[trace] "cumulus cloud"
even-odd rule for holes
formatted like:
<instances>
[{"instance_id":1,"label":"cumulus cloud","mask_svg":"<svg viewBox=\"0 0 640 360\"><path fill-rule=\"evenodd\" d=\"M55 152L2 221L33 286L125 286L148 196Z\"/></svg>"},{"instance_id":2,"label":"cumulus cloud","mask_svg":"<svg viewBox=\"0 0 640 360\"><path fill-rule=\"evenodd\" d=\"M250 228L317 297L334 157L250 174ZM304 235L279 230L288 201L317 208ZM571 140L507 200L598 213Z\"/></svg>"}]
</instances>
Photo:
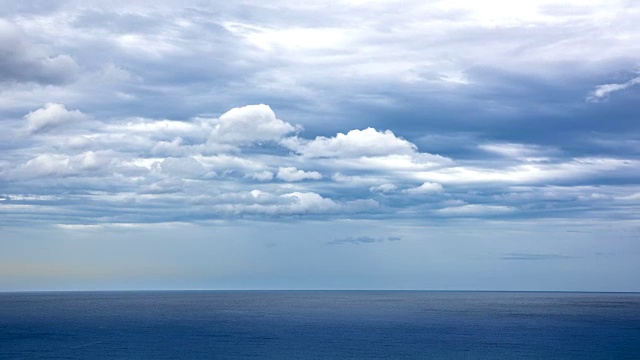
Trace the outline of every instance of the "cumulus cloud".
<instances>
[{"instance_id":1,"label":"cumulus cloud","mask_svg":"<svg viewBox=\"0 0 640 360\"><path fill-rule=\"evenodd\" d=\"M156 169L164 174L174 176L194 178L202 177L206 172L206 170L200 162L191 157L186 157L182 158L166 158L160 162L155 163L152 169Z\"/></svg>"},{"instance_id":2,"label":"cumulus cloud","mask_svg":"<svg viewBox=\"0 0 640 360\"><path fill-rule=\"evenodd\" d=\"M183 138L177 137L170 141L161 141L154 145L151 150L152 154L156 155L175 156L184 155L186 151L183 145Z\"/></svg>"},{"instance_id":3,"label":"cumulus cloud","mask_svg":"<svg viewBox=\"0 0 640 360\"><path fill-rule=\"evenodd\" d=\"M537 155L535 147L490 143L482 149L509 156L509 161L460 161L419 151L416 145L387 131L380 131L370 128L339 133L334 137L319 137L305 139L302 133L287 137L296 127L278 119L268 107L259 105L232 109L219 119L202 117L180 120L141 118L117 118L103 121L53 102L24 116L22 126L35 136L8 149L0 160L0 178L10 183L22 193L63 192L70 187L89 194L83 199L99 207L112 208L117 215L127 208L141 218L173 221L177 217L169 209L182 209L195 219L238 216L277 217L288 215L322 217L354 216L373 217L391 213L409 217L431 215L458 217L508 216L517 210L520 214L544 206L538 203L553 199L554 204L597 201L604 206L614 202L621 207L633 207L632 199L637 189L615 192L594 188L577 188L569 195L552 197L551 182L578 179L585 182L606 175L637 172L638 162L634 160L610 158L579 158L530 163L527 156ZM235 120L242 124L281 130L259 134L233 127ZM227 143L212 143L211 133L224 138L223 134L244 134L245 138L229 137ZM440 202L427 204L413 198L436 193ZM2 197L9 199L14 195L9 189ZM110 196L96 196L96 190ZM292 141L297 151L290 152ZM262 146L247 146L263 142ZM329 180L324 174L332 174Z\"/></svg>"},{"instance_id":4,"label":"cumulus cloud","mask_svg":"<svg viewBox=\"0 0 640 360\"><path fill-rule=\"evenodd\" d=\"M291 209L295 212L326 212L335 211L339 207L337 203L330 199L324 198L319 194L311 192L294 192L292 193L282 195L282 197L292 200Z\"/></svg>"},{"instance_id":5,"label":"cumulus cloud","mask_svg":"<svg viewBox=\"0 0 640 360\"><path fill-rule=\"evenodd\" d=\"M41 44L30 44L18 28L4 19L0 19L0 82L14 81L19 82L33 82L43 84L62 84L70 82L78 76L79 68L76 62L69 56L65 54L57 54L51 51Z\"/></svg>"},{"instance_id":6,"label":"cumulus cloud","mask_svg":"<svg viewBox=\"0 0 640 360\"><path fill-rule=\"evenodd\" d=\"M226 203L212 206L214 209L222 214L233 215L263 215L270 216L293 215L326 215L366 211L377 208L379 204L373 200L360 200L340 202L324 197L317 193L311 192L293 192L277 195L270 193L254 190L239 198L236 193L233 197L226 196L214 198L218 201L225 201Z\"/></svg>"},{"instance_id":7,"label":"cumulus cloud","mask_svg":"<svg viewBox=\"0 0 640 360\"><path fill-rule=\"evenodd\" d=\"M96 153L92 151L88 151L72 156L61 154L53 154L49 153L39 155L29 160L12 171L11 178L33 178L55 176L65 176L78 175L84 172L96 175L95 172L109 165L111 161L109 153Z\"/></svg>"},{"instance_id":8,"label":"cumulus cloud","mask_svg":"<svg viewBox=\"0 0 640 360\"><path fill-rule=\"evenodd\" d=\"M26 121L26 131L31 134L35 133L48 131L66 124L83 121L88 119L88 116L77 110L67 110L64 104L48 103L41 108L31 112L24 116L24 120Z\"/></svg>"},{"instance_id":9,"label":"cumulus cloud","mask_svg":"<svg viewBox=\"0 0 640 360\"><path fill-rule=\"evenodd\" d=\"M298 130L294 126L277 118L274 112L268 105L261 104L259 105L250 105L230 110L219 117L218 122L213 129L209 137L209 142L220 143L228 143L238 145L248 145L254 143L277 141L281 139L286 135Z\"/></svg>"},{"instance_id":10,"label":"cumulus cloud","mask_svg":"<svg viewBox=\"0 0 640 360\"><path fill-rule=\"evenodd\" d=\"M347 134L339 133L334 137L329 138L320 136L310 141L301 140L284 142L285 146L288 146L305 157L317 158L330 157L338 157L385 156L392 154L412 154L418 150L416 146L408 141L396 136L391 130L381 131L371 128L367 128L363 130L351 130Z\"/></svg>"},{"instance_id":11,"label":"cumulus cloud","mask_svg":"<svg viewBox=\"0 0 640 360\"><path fill-rule=\"evenodd\" d=\"M70 161L68 156L53 154L42 154L28 161L15 172L19 174L22 173L26 175L36 176L60 175L64 175L68 173L70 169L69 167Z\"/></svg>"},{"instance_id":12,"label":"cumulus cloud","mask_svg":"<svg viewBox=\"0 0 640 360\"><path fill-rule=\"evenodd\" d=\"M630 87L640 84L640 75L626 82L622 83L615 83L599 85L587 96L587 102L597 102L607 97L612 93L624 90Z\"/></svg>"},{"instance_id":13,"label":"cumulus cloud","mask_svg":"<svg viewBox=\"0 0 640 360\"><path fill-rule=\"evenodd\" d=\"M316 171L307 171L299 170L294 167L280 167L278 172L276 176L279 179L290 182L293 182L305 180L318 180L322 179L322 175Z\"/></svg>"}]
</instances>

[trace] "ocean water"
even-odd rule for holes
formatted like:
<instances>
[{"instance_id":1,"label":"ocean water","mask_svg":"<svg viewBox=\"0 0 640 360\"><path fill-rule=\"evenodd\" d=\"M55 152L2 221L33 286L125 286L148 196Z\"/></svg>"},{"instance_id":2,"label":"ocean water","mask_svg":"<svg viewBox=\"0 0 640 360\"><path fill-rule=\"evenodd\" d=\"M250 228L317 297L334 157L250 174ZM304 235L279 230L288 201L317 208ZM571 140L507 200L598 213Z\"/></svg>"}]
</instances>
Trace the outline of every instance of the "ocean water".
<instances>
[{"instance_id":1,"label":"ocean water","mask_svg":"<svg viewBox=\"0 0 640 360\"><path fill-rule=\"evenodd\" d=\"M71 292L49 293L0 293L0 359L225 359L261 358L272 359L640 359L640 294L386 291L203 291L177 292Z\"/></svg>"}]
</instances>

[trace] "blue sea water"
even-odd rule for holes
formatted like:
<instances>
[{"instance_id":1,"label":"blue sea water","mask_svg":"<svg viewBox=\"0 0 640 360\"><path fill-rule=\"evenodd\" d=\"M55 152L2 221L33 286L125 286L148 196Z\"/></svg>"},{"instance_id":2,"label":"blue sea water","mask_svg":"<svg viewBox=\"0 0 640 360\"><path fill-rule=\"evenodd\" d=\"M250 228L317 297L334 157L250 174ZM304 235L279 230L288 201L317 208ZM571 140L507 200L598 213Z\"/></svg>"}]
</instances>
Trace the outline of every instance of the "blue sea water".
<instances>
[{"instance_id":1,"label":"blue sea water","mask_svg":"<svg viewBox=\"0 0 640 360\"><path fill-rule=\"evenodd\" d=\"M452 292L406 291L203 291L177 292L106 292L0 293L0 359L189 359L232 359L255 358L280 359L635 359L640 359L640 294L584 293Z\"/></svg>"}]
</instances>

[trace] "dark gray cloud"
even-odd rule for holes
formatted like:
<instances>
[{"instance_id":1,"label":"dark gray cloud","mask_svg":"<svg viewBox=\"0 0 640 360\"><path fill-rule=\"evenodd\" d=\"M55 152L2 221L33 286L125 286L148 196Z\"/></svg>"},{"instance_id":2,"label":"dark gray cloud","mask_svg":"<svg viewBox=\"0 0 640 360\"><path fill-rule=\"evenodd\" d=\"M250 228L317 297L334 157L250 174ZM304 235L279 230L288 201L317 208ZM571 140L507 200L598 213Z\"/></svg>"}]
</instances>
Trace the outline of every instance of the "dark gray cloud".
<instances>
[{"instance_id":1,"label":"dark gray cloud","mask_svg":"<svg viewBox=\"0 0 640 360\"><path fill-rule=\"evenodd\" d=\"M3 19L0 19L0 82L33 82L45 85L58 85L68 83L76 79L79 74L79 67L72 57L66 54L56 53L43 44L30 43L17 26Z\"/></svg>"}]
</instances>

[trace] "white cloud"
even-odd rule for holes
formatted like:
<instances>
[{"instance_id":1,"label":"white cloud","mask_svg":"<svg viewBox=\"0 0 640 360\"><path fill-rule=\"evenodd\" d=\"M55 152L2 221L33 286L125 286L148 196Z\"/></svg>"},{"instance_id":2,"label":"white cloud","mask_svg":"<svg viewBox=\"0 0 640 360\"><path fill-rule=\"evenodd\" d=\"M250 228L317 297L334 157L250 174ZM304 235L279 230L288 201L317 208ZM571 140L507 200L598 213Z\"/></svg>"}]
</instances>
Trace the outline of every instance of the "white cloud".
<instances>
[{"instance_id":1,"label":"white cloud","mask_svg":"<svg viewBox=\"0 0 640 360\"><path fill-rule=\"evenodd\" d=\"M314 158L335 157L340 157L345 158L367 156L384 156L394 154L412 154L416 152L417 147L408 141L395 136L393 132L389 130L382 132L372 128L367 128L363 130L351 130L347 134L339 133L334 137L329 138L320 136L310 141L285 142L284 145L290 147L297 152L306 157Z\"/></svg>"},{"instance_id":2,"label":"white cloud","mask_svg":"<svg viewBox=\"0 0 640 360\"><path fill-rule=\"evenodd\" d=\"M108 163L108 158L104 156L98 156L94 151L88 151L71 158L71 164L72 168L79 170L96 170Z\"/></svg>"},{"instance_id":3,"label":"white cloud","mask_svg":"<svg viewBox=\"0 0 640 360\"><path fill-rule=\"evenodd\" d=\"M55 154L42 154L28 161L15 172L19 174L24 174L24 176L32 176L36 177L40 176L59 175L65 175L69 170L70 160L68 156Z\"/></svg>"},{"instance_id":4,"label":"white cloud","mask_svg":"<svg viewBox=\"0 0 640 360\"><path fill-rule=\"evenodd\" d=\"M612 93L627 89L628 88L640 84L640 75L626 82L622 83L615 83L599 85L587 96L587 101L592 102L596 102L605 98Z\"/></svg>"},{"instance_id":5,"label":"white cloud","mask_svg":"<svg viewBox=\"0 0 640 360\"><path fill-rule=\"evenodd\" d=\"M288 50L300 50L315 49L338 48L344 41L345 34L341 29L323 28L308 28L303 27L283 29L276 29L264 27L259 27L235 22L227 22L222 25L233 33L245 38L248 42L261 49L266 51L287 49Z\"/></svg>"},{"instance_id":6,"label":"white cloud","mask_svg":"<svg viewBox=\"0 0 640 360\"><path fill-rule=\"evenodd\" d=\"M450 216L474 216L493 215L509 213L515 211L515 208L508 206L492 205L469 204L460 206L448 207L436 210L436 213L443 215Z\"/></svg>"},{"instance_id":7,"label":"white cloud","mask_svg":"<svg viewBox=\"0 0 640 360\"><path fill-rule=\"evenodd\" d=\"M218 123L213 129L209 137L209 141L215 143L227 143L237 145L248 145L254 143L277 141L286 135L298 130L294 126L277 118L272 109L268 105L261 104L259 105L250 105L230 110L218 118Z\"/></svg>"},{"instance_id":8,"label":"white cloud","mask_svg":"<svg viewBox=\"0 0 640 360\"><path fill-rule=\"evenodd\" d=\"M416 153L411 155L395 155L368 157L350 158L342 158L322 159L323 163L339 169L350 170L358 170L384 172L395 172L397 177L400 174L412 174L416 172L450 167L454 163L451 159L437 155L425 153Z\"/></svg>"},{"instance_id":9,"label":"white cloud","mask_svg":"<svg viewBox=\"0 0 640 360\"><path fill-rule=\"evenodd\" d=\"M180 192L184 190L185 181L181 178L169 178L156 181L150 184L141 184L139 187L139 193L144 194L138 197L139 199L146 195L151 194L175 194Z\"/></svg>"},{"instance_id":10,"label":"white cloud","mask_svg":"<svg viewBox=\"0 0 640 360\"><path fill-rule=\"evenodd\" d=\"M49 153L39 155L29 160L12 171L12 178L32 178L54 176L62 176L77 175L83 172L87 172L93 175L105 175L96 173L97 170L105 170L112 161L111 157L112 153L107 152L99 153L88 151L72 156L61 154L53 154Z\"/></svg>"},{"instance_id":11,"label":"white cloud","mask_svg":"<svg viewBox=\"0 0 640 360\"><path fill-rule=\"evenodd\" d=\"M385 176L385 174L379 174L349 175L345 175L339 172L333 174L331 178L332 180L345 186L354 187L370 187L379 185L384 182L388 181L389 178L393 178L393 176ZM338 166L341 164L338 163L333 166Z\"/></svg>"},{"instance_id":12,"label":"white cloud","mask_svg":"<svg viewBox=\"0 0 640 360\"><path fill-rule=\"evenodd\" d=\"M629 176L639 168L637 161L617 158L580 158L532 163L527 158L544 151L536 147L510 143L490 143L479 146L484 150L510 157L509 161L462 161L458 163L448 158L418 151L415 145L389 131L380 132L372 128L350 131L331 137L304 138L300 135L282 139L292 127L287 126L260 139L270 138L272 142L260 147L240 147L259 138L256 134L247 133L245 139L235 138L233 143L207 144L209 134L223 122L210 118L195 118L187 121L141 118L117 118L107 123L92 119L91 126L75 126L69 135L62 126L88 116L76 111L69 111L63 105L52 104L24 116L42 133L22 146L10 148L0 163L0 178L7 180L29 180L20 193L39 193L38 187L71 188L102 191L110 196L86 198L91 202L119 213L123 206L133 206L146 217L164 220L173 216L167 209L188 207L195 218L206 216L269 216L319 214L334 216L345 214L377 212L404 207L399 213L414 214L430 212L447 216L474 216L506 214L518 208L521 202L547 201L568 202L618 199L619 206L627 206L631 199L623 200L620 194L595 189L578 189L570 196L554 197L546 192L515 194L511 191L487 194L473 192L474 187L531 186L576 179L588 180L603 174ZM454 202L439 202L443 209L433 211L434 204L419 206L408 200L411 196L444 192L443 184L447 189L447 198L459 199ZM273 113L258 105L257 108L245 107L251 115ZM288 124L268 114L263 124ZM370 193L393 193L398 196L382 196ZM516 206L489 205L491 201ZM287 152L284 143L290 148L298 149L295 153ZM484 205L468 205L483 200L488 202ZM230 133L240 130L229 124ZM12 193L8 192L1 197L11 199ZM378 197L382 205L367 197ZM44 131L58 126L60 131ZM239 115L238 119L242 124L246 119ZM333 174L329 180L322 174ZM406 184L422 184L412 188ZM600 197L591 194L605 194Z\"/></svg>"},{"instance_id":13,"label":"white cloud","mask_svg":"<svg viewBox=\"0 0 640 360\"><path fill-rule=\"evenodd\" d=\"M485 151L501 155L506 157L528 159L543 159L543 156L550 152L555 151L552 149L543 149L539 146L514 143L487 143L485 144L480 144L478 148Z\"/></svg>"},{"instance_id":14,"label":"white cloud","mask_svg":"<svg viewBox=\"0 0 640 360\"><path fill-rule=\"evenodd\" d=\"M183 138L178 137L170 141L161 141L154 145L151 150L151 154L157 155L176 156L185 155L186 151L185 147L183 145Z\"/></svg>"},{"instance_id":15,"label":"white cloud","mask_svg":"<svg viewBox=\"0 0 640 360\"><path fill-rule=\"evenodd\" d=\"M128 122L125 124L119 124L108 127L110 131L120 131L130 133L136 133L147 134L150 136L163 138L186 134L191 135L197 132L201 131L201 127L196 124L194 124L182 121L168 120L165 119L161 120L138 118Z\"/></svg>"},{"instance_id":16,"label":"white cloud","mask_svg":"<svg viewBox=\"0 0 640 360\"><path fill-rule=\"evenodd\" d=\"M374 192L378 192L385 193L392 192L396 190L397 190L397 186L393 184L389 183L379 185L370 187L368 191Z\"/></svg>"},{"instance_id":17,"label":"white cloud","mask_svg":"<svg viewBox=\"0 0 640 360\"><path fill-rule=\"evenodd\" d=\"M338 202L314 192L293 192L277 195L257 190L253 190L245 194L229 194L233 196L216 197L216 201L225 201L225 203L214 205L213 208L220 213L237 215L246 214L251 214L272 216L287 215L301 215L349 213L366 211L377 208L379 205L375 200L359 200L343 202Z\"/></svg>"},{"instance_id":18,"label":"white cloud","mask_svg":"<svg viewBox=\"0 0 640 360\"><path fill-rule=\"evenodd\" d=\"M635 193L628 195L619 196L615 197L615 200L620 201L627 201L636 203L640 203L640 192L636 193Z\"/></svg>"},{"instance_id":19,"label":"white cloud","mask_svg":"<svg viewBox=\"0 0 640 360\"><path fill-rule=\"evenodd\" d=\"M478 167L452 166L430 171L417 171L411 175L417 179L447 184L459 184L492 183L500 182L507 183L523 184L540 183L550 181L583 179L606 172L625 171L632 171L640 165L640 161L627 159L605 158L594 158L587 157L571 159L563 162L553 163L525 163L507 167Z\"/></svg>"},{"instance_id":20,"label":"white cloud","mask_svg":"<svg viewBox=\"0 0 640 360\"><path fill-rule=\"evenodd\" d=\"M66 124L83 121L88 119L88 116L77 110L68 110L64 105L55 103L47 103L41 108L31 112L24 116L24 119L27 123L26 131L30 134L47 131Z\"/></svg>"},{"instance_id":21,"label":"white cloud","mask_svg":"<svg viewBox=\"0 0 640 360\"><path fill-rule=\"evenodd\" d=\"M295 192L286 194L280 196L293 201L289 208L296 213L308 212L319 213L336 211L338 209L339 205L331 199L325 198L316 193L310 192Z\"/></svg>"},{"instance_id":22,"label":"white cloud","mask_svg":"<svg viewBox=\"0 0 640 360\"><path fill-rule=\"evenodd\" d=\"M211 130L211 125L206 121L198 119L191 121L182 121L163 119L133 118L128 118L104 125L100 132L94 132L91 136L97 141L114 146L119 143L118 147L140 148L150 149L156 155L174 156L183 155L193 151L190 147L185 144L188 140L201 144L205 142L208 134ZM234 148L227 145L226 150L230 150Z\"/></svg>"},{"instance_id":23,"label":"white cloud","mask_svg":"<svg viewBox=\"0 0 640 360\"><path fill-rule=\"evenodd\" d=\"M167 158L158 163L156 163L158 168L162 173L174 176L196 178L201 177L206 174L206 170L200 162L191 157L185 157L183 158Z\"/></svg>"},{"instance_id":24,"label":"white cloud","mask_svg":"<svg viewBox=\"0 0 640 360\"><path fill-rule=\"evenodd\" d=\"M279 179L290 182L300 181L309 179L310 180L318 180L322 179L322 175L316 171L307 171L299 170L294 167L280 167L278 172L276 176Z\"/></svg>"},{"instance_id":25,"label":"white cloud","mask_svg":"<svg viewBox=\"0 0 640 360\"><path fill-rule=\"evenodd\" d=\"M198 155L194 155L194 159L195 159L209 169L210 169L220 172L231 172L252 173L258 171L263 171L265 165L257 159L255 159L249 156L242 156L222 154L211 156Z\"/></svg>"},{"instance_id":26,"label":"white cloud","mask_svg":"<svg viewBox=\"0 0 640 360\"><path fill-rule=\"evenodd\" d=\"M89 136L85 135L80 135L76 136L71 136L66 138L63 143L63 147L69 149L82 149L90 147L93 143L93 140Z\"/></svg>"},{"instance_id":27,"label":"white cloud","mask_svg":"<svg viewBox=\"0 0 640 360\"><path fill-rule=\"evenodd\" d=\"M416 195L434 193L441 192L443 189L442 185L441 185L437 183L426 182L421 185L417 187L403 190L403 192L408 193L406 194Z\"/></svg>"}]
</instances>

